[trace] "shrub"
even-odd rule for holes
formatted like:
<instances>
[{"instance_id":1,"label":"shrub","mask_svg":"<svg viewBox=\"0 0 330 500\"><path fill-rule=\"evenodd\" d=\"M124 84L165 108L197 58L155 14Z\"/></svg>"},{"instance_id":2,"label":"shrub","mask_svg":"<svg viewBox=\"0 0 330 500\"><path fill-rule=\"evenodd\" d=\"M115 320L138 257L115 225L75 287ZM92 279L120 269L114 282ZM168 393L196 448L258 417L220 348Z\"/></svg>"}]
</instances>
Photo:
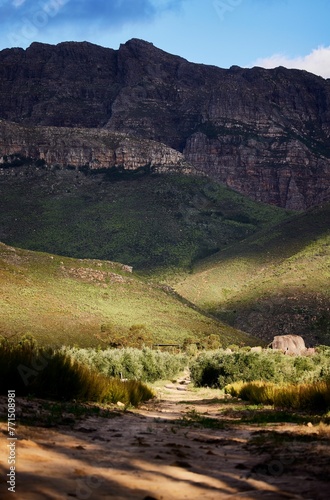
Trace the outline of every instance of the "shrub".
<instances>
[{"instance_id":1,"label":"shrub","mask_svg":"<svg viewBox=\"0 0 330 500\"><path fill-rule=\"evenodd\" d=\"M191 376L196 385L200 386L219 387L221 388L230 383L241 380L247 381L259 379L266 380L272 380L281 377L276 367L277 353L273 353L273 355L267 356L252 352L240 352L228 353L222 350L212 353L202 353L191 365Z\"/></svg>"},{"instance_id":2,"label":"shrub","mask_svg":"<svg viewBox=\"0 0 330 500\"><path fill-rule=\"evenodd\" d=\"M200 348L210 350L215 350L221 348L221 340L219 336L215 334L210 334L199 341L198 344Z\"/></svg>"},{"instance_id":3,"label":"shrub","mask_svg":"<svg viewBox=\"0 0 330 500\"><path fill-rule=\"evenodd\" d=\"M108 402L115 402L119 401L134 405L153 397L152 391L144 384L138 381L123 382L118 379L110 378L85 365L74 359L64 352L36 348L29 342L24 342L15 346L8 344L0 345L0 394L6 394L9 389L15 389L16 396L25 396L31 394L37 397L58 400L64 400L77 399L83 401Z\"/></svg>"},{"instance_id":4,"label":"shrub","mask_svg":"<svg viewBox=\"0 0 330 500\"><path fill-rule=\"evenodd\" d=\"M185 355L173 354L167 352L157 351L146 347L142 349L131 348L98 350L91 348L86 349L74 348L63 348L62 351L82 363L98 371L107 376L118 377L122 374L124 378L141 380L147 382L151 382L162 379L170 379L176 376L187 364L187 358Z\"/></svg>"},{"instance_id":5,"label":"shrub","mask_svg":"<svg viewBox=\"0 0 330 500\"><path fill-rule=\"evenodd\" d=\"M295 356L297 357L285 356L279 352L268 350L260 352L247 352L243 350L231 353L225 351L221 349L213 352L203 352L195 359L190 362L191 374L192 379L197 386L223 387L231 383L241 380L247 382L257 380L279 383L288 382L292 383L305 382L311 382L329 377L330 373L330 358L328 350L321 350L314 355L309 357Z\"/></svg>"}]
</instances>

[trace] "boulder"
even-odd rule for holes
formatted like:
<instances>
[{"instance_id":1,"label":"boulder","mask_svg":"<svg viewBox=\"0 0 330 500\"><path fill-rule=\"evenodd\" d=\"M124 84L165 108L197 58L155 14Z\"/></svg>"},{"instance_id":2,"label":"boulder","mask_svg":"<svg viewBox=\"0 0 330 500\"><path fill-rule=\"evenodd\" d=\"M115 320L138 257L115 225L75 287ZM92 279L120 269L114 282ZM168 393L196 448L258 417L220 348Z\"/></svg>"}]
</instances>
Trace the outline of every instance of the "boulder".
<instances>
[{"instance_id":1,"label":"boulder","mask_svg":"<svg viewBox=\"0 0 330 500\"><path fill-rule=\"evenodd\" d=\"M270 346L273 349L282 351L284 354L299 355L303 354L306 350L304 339L300 336L296 335L283 335L279 336L275 336Z\"/></svg>"}]
</instances>

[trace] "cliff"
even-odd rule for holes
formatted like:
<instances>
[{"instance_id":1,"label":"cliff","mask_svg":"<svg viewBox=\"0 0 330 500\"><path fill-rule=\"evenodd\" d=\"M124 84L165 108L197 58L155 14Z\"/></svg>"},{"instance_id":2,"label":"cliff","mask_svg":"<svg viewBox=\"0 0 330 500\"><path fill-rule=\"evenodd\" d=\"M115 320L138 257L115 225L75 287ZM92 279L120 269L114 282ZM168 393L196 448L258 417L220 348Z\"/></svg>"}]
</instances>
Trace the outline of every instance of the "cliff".
<instances>
[{"instance_id":1,"label":"cliff","mask_svg":"<svg viewBox=\"0 0 330 500\"><path fill-rule=\"evenodd\" d=\"M84 129L80 128L23 126L0 120L0 169L13 167L28 163L35 163L40 166L86 168L92 170L119 168L129 171L136 171L147 167L149 172L159 173L178 172L188 174L198 174L197 170L186 162L183 154L159 142L138 138L129 137L125 134L112 132L106 129Z\"/></svg>"},{"instance_id":2,"label":"cliff","mask_svg":"<svg viewBox=\"0 0 330 500\"><path fill-rule=\"evenodd\" d=\"M162 143L183 154L186 160L211 178L225 184L254 199L288 208L300 210L330 200L330 82L307 72L282 68L267 70L261 68L245 69L234 67L226 70L211 66L190 63L184 59L166 53L143 41L134 39L114 50L100 47L86 42L80 43L66 42L55 46L34 43L27 49L7 49L0 52L0 118L28 126L65 127L85 128L110 131ZM84 149L76 155L84 157ZM57 134L52 128L52 133L47 138Z\"/></svg>"}]
</instances>

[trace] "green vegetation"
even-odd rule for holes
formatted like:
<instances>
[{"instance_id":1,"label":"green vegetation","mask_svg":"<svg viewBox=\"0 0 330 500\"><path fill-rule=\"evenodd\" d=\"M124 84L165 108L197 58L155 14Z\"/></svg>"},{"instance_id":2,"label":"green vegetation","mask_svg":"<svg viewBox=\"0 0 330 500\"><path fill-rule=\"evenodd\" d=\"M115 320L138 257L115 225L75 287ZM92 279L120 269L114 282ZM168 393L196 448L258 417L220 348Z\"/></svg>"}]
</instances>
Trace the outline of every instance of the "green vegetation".
<instances>
[{"instance_id":1,"label":"green vegetation","mask_svg":"<svg viewBox=\"0 0 330 500\"><path fill-rule=\"evenodd\" d=\"M225 347L232 343L240 345L256 343L256 336L266 344L277 334L291 333L303 335L307 345L321 344L330 345L329 291L330 265L330 205L324 205L302 214L294 214L281 209L256 203L207 179L175 174L161 175L149 174L147 166L130 179L118 169L114 172L49 168L28 166L16 166L21 175L14 176L6 173L0 181L0 223L5 241L26 248L53 252L62 255L106 260L79 260L42 254L24 254L23 250L9 251L8 247L0 246L0 332L5 336L33 333L43 345L67 345L139 348L159 343L174 343L188 347L192 355L196 350L195 343L208 348ZM108 259L134 266L134 275L126 274L119 264L112 264ZM174 288L158 285L156 281L171 284ZM248 337L241 332L248 332L253 338Z\"/></svg>"},{"instance_id":2,"label":"green vegetation","mask_svg":"<svg viewBox=\"0 0 330 500\"><path fill-rule=\"evenodd\" d=\"M215 315L227 323L268 341L275 335L280 335L285 333L302 334L308 343L330 345L329 313L330 243L330 203L300 214L272 228L263 230L201 262L197 263L193 273L187 275L181 282L174 285L177 292L203 309Z\"/></svg>"},{"instance_id":3,"label":"green vegetation","mask_svg":"<svg viewBox=\"0 0 330 500\"><path fill-rule=\"evenodd\" d=\"M166 288L146 279L139 278L123 269L122 265L107 261L89 260L80 260L17 249L0 244L0 335L9 338L15 338L28 333L33 334L40 345L58 347L62 345L76 345L82 347L93 347L128 346L141 347L159 343L172 343L182 345L188 340L203 340L214 334L219 340L220 344L225 346L233 342L254 343L248 336L194 309L188 304L179 300Z\"/></svg>"},{"instance_id":4,"label":"green vegetation","mask_svg":"<svg viewBox=\"0 0 330 500\"><path fill-rule=\"evenodd\" d=\"M17 397L31 395L37 397L63 401L75 399L82 401L94 401L102 403L115 403L119 401L126 405L136 405L153 397L153 392L144 384L139 381L131 380L123 383L118 379L108 377L90 369L62 352L45 349L39 349L29 342L13 345L3 342L0 347L0 394L7 394L14 386Z\"/></svg>"},{"instance_id":5,"label":"green vegetation","mask_svg":"<svg viewBox=\"0 0 330 500\"><path fill-rule=\"evenodd\" d=\"M204 386L224 388L226 385L240 381L248 382L259 380L275 383L281 383L288 382L292 383L305 382L313 382L324 380L330 376L330 348L323 347L314 355L309 357L301 356L286 356L279 352L269 350L258 353L256 352L246 352L242 351L229 353L223 350L212 351L200 353L198 357L192 361L190 366L192 379L197 386Z\"/></svg>"},{"instance_id":6,"label":"green vegetation","mask_svg":"<svg viewBox=\"0 0 330 500\"><path fill-rule=\"evenodd\" d=\"M228 394L259 404L273 405L277 408L286 408L291 410L300 411L326 412L330 410L330 378L326 380L321 380L310 383L289 384L275 385L274 383L257 381L245 383L243 382L237 382L233 384L229 384L225 389Z\"/></svg>"},{"instance_id":7,"label":"green vegetation","mask_svg":"<svg viewBox=\"0 0 330 500\"><path fill-rule=\"evenodd\" d=\"M303 426L307 424L315 426L312 434L308 434L310 440L320 439L325 434L329 436L329 428L326 424L330 424L330 412L308 408L302 410L275 406L266 402L255 403L238 395L238 390L244 385L258 385L271 386L269 382L248 383L238 382L229 386L224 390L205 388L193 388L194 399L185 399L177 403L185 406L184 415L175 423L187 427L202 427L212 429L232 429L236 427L250 425L265 426L280 423L295 423ZM210 439L221 446L233 443L229 432L223 437L209 435ZM283 431L282 425L276 430L280 441ZM296 434L298 439L306 437L302 427L303 434Z\"/></svg>"},{"instance_id":8,"label":"green vegetation","mask_svg":"<svg viewBox=\"0 0 330 500\"><path fill-rule=\"evenodd\" d=\"M165 352L156 351L149 348L137 349L132 348L120 349L108 349L102 350L92 349L66 348L61 351L74 359L105 375L112 377L118 377L122 374L123 378L136 379L148 382L152 382L162 379L166 380L171 379L177 375L187 365L187 359L185 355L177 354L176 355Z\"/></svg>"},{"instance_id":9,"label":"green vegetation","mask_svg":"<svg viewBox=\"0 0 330 500\"><path fill-rule=\"evenodd\" d=\"M91 416L109 419L122 415L121 409L113 408L107 403L84 402L75 400L73 401L49 401L40 399L36 399L31 396L26 397L27 408L23 406L20 412L19 421L21 425L38 426L53 427L58 425L73 426L81 419ZM33 413L29 407L29 402L33 401Z\"/></svg>"},{"instance_id":10,"label":"green vegetation","mask_svg":"<svg viewBox=\"0 0 330 500\"><path fill-rule=\"evenodd\" d=\"M54 169L50 171L31 167L24 176L4 176L0 181L0 223L5 243L23 248L80 258L95 258L122 262L144 271L163 269L188 269L194 261L212 254L235 242L243 239L264 227L287 218L288 212L278 208L256 203L208 179L177 174L159 175L143 175L133 180L129 180L119 172L115 178L110 171L86 171Z\"/></svg>"}]
</instances>

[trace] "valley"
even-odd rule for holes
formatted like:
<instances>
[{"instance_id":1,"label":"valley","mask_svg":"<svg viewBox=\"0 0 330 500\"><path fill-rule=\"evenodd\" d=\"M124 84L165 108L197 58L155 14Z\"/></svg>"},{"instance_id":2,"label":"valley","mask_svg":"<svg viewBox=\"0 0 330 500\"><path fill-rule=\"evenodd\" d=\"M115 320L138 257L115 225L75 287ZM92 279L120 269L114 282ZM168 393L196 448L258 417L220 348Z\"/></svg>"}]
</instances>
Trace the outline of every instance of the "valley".
<instances>
[{"instance_id":1,"label":"valley","mask_svg":"<svg viewBox=\"0 0 330 500\"><path fill-rule=\"evenodd\" d=\"M301 70L232 67L228 70L190 62L135 37L115 50L84 42L65 42L53 45L34 42L27 49L13 48L0 51L0 414L2 443L8 440L8 407L17 416L17 490L19 499L106 498L156 500L214 498L325 500L328 494L329 468L330 244L330 81ZM298 335L308 348L298 353L266 348L276 335ZM6 478L7 464L0 454L0 473Z\"/></svg>"}]
</instances>

